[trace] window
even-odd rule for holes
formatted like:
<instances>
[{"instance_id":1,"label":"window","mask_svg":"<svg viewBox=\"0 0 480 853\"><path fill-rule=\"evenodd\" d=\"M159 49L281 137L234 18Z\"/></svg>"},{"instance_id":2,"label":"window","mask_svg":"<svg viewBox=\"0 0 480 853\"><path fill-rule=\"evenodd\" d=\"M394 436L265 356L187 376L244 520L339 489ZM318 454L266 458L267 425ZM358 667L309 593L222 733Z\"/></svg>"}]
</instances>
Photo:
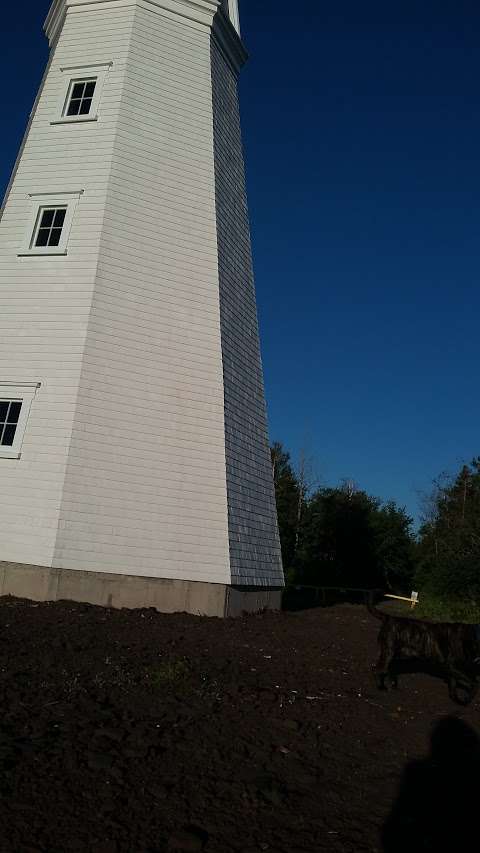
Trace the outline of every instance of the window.
<instances>
[{"instance_id":1,"label":"window","mask_svg":"<svg viewBox=\"0 0 480 853\"><path fill-rule=\"evenodd\" d=\"M35 248L54 247L58 247L61 241L61 237L67 211L67 207L61 207L59 208L40 208L38 215L36 228L33 235L32 244Z\"/></svg>"},{"instance_id":2,"label":"window","mask_svg":"<svg viewBox=\"0 0 480 853\"><path fill-rule=\"evenodd\" d=\"M22 400L0 400L0 447L12 447L14 442L15 435L17 430L19 418L22 406Z\"/></svg>"},{"instance_id":3,"label":"window","mask_svg":"<svg viewBox=\"0 0 480 853\"><path fill-rule=\"evenodd\" d=\"M98 120L98 109L106 76L112 63L85 66L63 67L58 71L62 76L62 81L60 89L60 96L52 125L82 122L93 122Z\"/></svg>"},{"instance_id":4,"label":"window","mask_svg":"<svg viewBox=\"0 0 480 853\"><path fill-rule=\"evenodd\" d=\"M22 383L17 385L13 383L0 383L0 458L20 458L20 452L27 422L32 402L40 385L36 383Z\"/></svg>"},{"instance_id":5,"label":"window","mask_svg":"<svg viewBox=\"0 0 480 853\"><path fill-rule=\"evenodd\" d=\"M35 255L66 255L68 241L77 204L81 195L83 195L83 189L60 193L34 193L29 196L31 203L31 212L25 233L23 244L19 253L19 257Z\"/></svg>"},{"instance_id":6,"label":"window","mask_svg":"<svg viewBox=\"0 0 480 853\"><path fill-rule=\"evenodd\" d=\"M63 115L68 117L73 116L81 116L90 114L97 81L94 77L88 80L72 80L69 89Z\"/></svg>"}]
</instances>

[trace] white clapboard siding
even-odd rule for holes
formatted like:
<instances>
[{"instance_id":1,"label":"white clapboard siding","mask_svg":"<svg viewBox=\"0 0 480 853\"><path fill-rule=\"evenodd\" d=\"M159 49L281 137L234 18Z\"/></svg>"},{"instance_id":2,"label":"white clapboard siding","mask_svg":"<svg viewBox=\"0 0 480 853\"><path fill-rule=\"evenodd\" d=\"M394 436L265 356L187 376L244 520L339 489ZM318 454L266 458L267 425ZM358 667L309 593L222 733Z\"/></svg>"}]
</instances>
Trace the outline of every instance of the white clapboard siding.
<instances>
[{"instance_id":1,"label":"white clapboard siding","mask_svg":"<svg viewBox=\"0 0 480 853\"><path fill-rule=\"evenodd\" d=\"M119 11L114 27L110 14L98 10L87 26L86 15L69 13L59 38L0 223L0 381L42 382L32 406L20 460L0 459L0 560L52 566L56 543L68 453L70 447L88 320L91 308L119 106L128 51L128 37L136 9L132 5ZM83 189L72 226L67 257L18 257L32 209L28 194ZM105 79L100 121L74 125L53 125L66 79L60 67L115 61Z\"/></svg>"},{"instance_id":2,"label":"white clapboard siding","mask_svg":"<svg viewBox=\"0 0 480 853\"><path fill-rule=\"evenodd\" d=\"M237 98L237 75L225 52L229 40L236 57L243 51L233 28L219 48L215 0L55 0L47 28L53 41L51 60L0 222L0 380L41 382L32 408L19 461L0 459L0 560L108 573L252 586L282 586L283 580L268 443ZM18 257L31 211L30 194L81 190L65 257ZM109 64L95 122L55 124L68 77L63 67ZM238 4L230 0L222 5L238 32Z\"/></svg>"},{"instance_id":3,"label":"white clapboard siding","mask_svg":"<svg viewBox=\"0 0 480 853\"><path fill-rule=\"evenodd\" d=\"M222 362L219 306L209 29L188 27L181 18L172 19L138 5L130 35L123 90L120 102L98 266L65 482L54 564L62 567L226 583L230 582L225 456ZM87 505L90 513L87 525L78 525Z\"/></svg>"}]
</instances>

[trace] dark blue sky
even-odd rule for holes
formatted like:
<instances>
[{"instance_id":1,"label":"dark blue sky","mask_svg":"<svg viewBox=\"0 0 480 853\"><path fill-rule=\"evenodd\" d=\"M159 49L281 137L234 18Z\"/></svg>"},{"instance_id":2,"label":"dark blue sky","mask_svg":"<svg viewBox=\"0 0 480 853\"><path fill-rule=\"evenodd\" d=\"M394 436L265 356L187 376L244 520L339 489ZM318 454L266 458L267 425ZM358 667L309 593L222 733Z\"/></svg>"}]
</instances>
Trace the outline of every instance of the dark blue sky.
<instances>
[{"instance_id":1,"label":"dark blue sky","mask_svg":"<svg viewBox=\"0 0 480 853\"><path fill-rule=\"evenodd\" d=\"M242 107L256 272L271 434L297 454L302 445L315 457L317 471L324 484L348 478L378 497L395 499L416 515L419 490L428 490L433 477L480 453L480 397L478 390L480 292L479 283L480 227L480 7L477 0L310 0L303 2L241 0L243 36L252 57L242 76ZM2 13L3 34L0 68L8 101L3 110L0 168L0 190L4 190L48 52L41 28L50 0L23 0L20 14L9 6Z\"/></svg>"}]
</instances>

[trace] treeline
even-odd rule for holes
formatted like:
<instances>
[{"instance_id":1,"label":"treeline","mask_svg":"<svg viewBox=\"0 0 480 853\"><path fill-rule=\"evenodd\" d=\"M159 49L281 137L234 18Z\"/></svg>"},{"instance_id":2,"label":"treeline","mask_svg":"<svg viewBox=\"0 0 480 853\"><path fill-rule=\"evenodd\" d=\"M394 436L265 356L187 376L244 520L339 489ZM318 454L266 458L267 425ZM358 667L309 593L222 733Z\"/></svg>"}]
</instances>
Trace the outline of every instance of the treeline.
<instances>
[{"instance_id":1,"label":"treeline","mask_svg":"<svg viewBox=\"0 0 480 853\"><path fill-rule=\"evenodd\" d=\"M453 478L442 477L435 485L424 521L418 533L414 533L412 517L393 501L382 501L348 482L336 487L314 486L306 475L303 462L296 470L288 452L278 442L271 448L283 561L288 583L319 586L335 586L385 589L395 593L409 593L415 588L434 596L480 603L480 457L465 467Z\"/></svg>"},{"instance_id":2,"label":"treeline","mask_svg":"<svg viewBox=\"0 0 480 853\"><path fill-rule=\"evenodd\" d=\"M465 601L479 608L480 604L480 457L476 457L469 465L464 465L455 477L442 476L435 484L424 522L419 533L417 551L417 568L416 577L418 585L428 593L443 600Z\"/></svg>"}]
</instances>

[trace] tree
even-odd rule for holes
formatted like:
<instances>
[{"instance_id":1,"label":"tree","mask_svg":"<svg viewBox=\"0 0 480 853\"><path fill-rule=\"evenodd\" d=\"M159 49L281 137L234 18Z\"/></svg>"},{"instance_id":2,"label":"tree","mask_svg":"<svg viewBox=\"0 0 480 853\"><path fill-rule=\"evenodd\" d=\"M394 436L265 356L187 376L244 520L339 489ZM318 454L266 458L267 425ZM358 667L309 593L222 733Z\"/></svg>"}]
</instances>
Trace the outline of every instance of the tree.
<instances>
[{"instance_id":1,"label":"tree","mask_svg":"<svg viewBox=\"0 0 480 853\"><path fill-rule=\"evenodd\" d=\"M297 518L296 525L295 538L294 561L299 549L301 531L303 522L304 513L315 484L318 484L318 479L314 473L314 465L313 458L307 455L303 446L300 451L299 459L296 476L298 487Z\"/></svg>"},{"instance_id":2,"label":"tree","mask_svg":"<svg viewBox=\"0 0 480 853\"><path fill-rule=\"evenodd\" d=\"M379 580L376 569L373 531L369 521L372 510L371 499L362 492L350 493L342 488L329 488L319 490L312 498L306 511L298 562L300 575L305 583L324 586L339 586L354 587L366 585L379 586Z\"/></svg>"},{"instance_id":3,"label":"tree","mask_svg":"<svg viewBox=\"0 0 480 853\"><path fill-rule=\"evenodd\" d=\"M305 512L298 558L296 563L298 575L302 582L322 586L337 586L367 588L372 587L385 587L399 591L408 590L414 571L414 539L411 531L412 519L392 501L384 505L377 499L358 489L344 487L338 488L319 489L309 502Z\"/></svg>"},{"instance_id":4,"label":"tree","mask_svg":"<svg viewBox=\"0 0 480 853\"><path fill-rule=\"evenodd\" d=\"M379 505L372 516L372 524L374 529L376 558L381 569L385 587L395 593L410 593L416 570L416 553L417 547L412 532L413 519L407 514L405 508L399 508L392 500L383 505Z\"/></svg>"},{"instance_id":5,"label":"tree","mask_svg":"<svg viewBox=\"0 0 480 853\"><path fill-rule=\"evenodd\" d=\"M301 493L299 484L291 462L290 454L284 449L281 443L277 442L271 446L271 452L277 511L283 563L287 576L293 565L296 547L298 522L298 509L301 498Z\"/></svg>"},{"instance_id":6,"label":"tree","mask_svg":"<svg viewBox=\"0 0 480 853\"><path fill-rule=\"evenodd\" d=\"M411 531L412 519L392 501L384 503L359 489L352 480L346 480L338 488L321 488L311 493L313 481L312 462L301 452L298 473L296 473L289 454L280 443L274 443L271 452L283 562L288 580L307 585L369 588L380 587L400 592L410 592L414 572L415 542Z\"/></svg>"},{"instance_id":7,"label":"tree","mask_svg":"<svg viewBox=\"0 0 480 853\"><path fill-rule=\"evenodd\" d=\"M476 457L469 465L464 465L455 477L449 478L443 477L435 483L431 503L431 508L420 530L418 582L426 591L439 596L460 600L480 601L480 457Z\"/></svg>"}]
</instances>

